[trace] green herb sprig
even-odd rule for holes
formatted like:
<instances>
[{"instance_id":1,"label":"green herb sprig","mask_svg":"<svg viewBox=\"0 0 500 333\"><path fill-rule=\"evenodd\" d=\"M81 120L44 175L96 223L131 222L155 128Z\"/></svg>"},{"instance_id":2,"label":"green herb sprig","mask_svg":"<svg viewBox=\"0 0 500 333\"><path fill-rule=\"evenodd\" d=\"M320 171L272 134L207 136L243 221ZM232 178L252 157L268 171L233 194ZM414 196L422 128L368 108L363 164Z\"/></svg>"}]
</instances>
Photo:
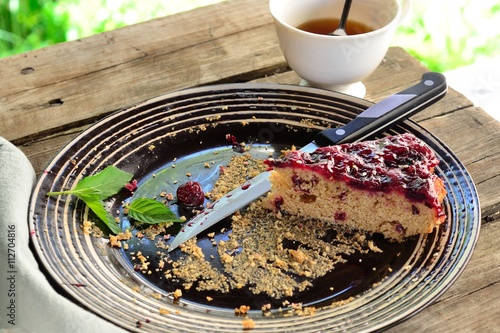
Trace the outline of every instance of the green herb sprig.
<instances>
[{"instance_id":1,"label":"green herb sprig","mask_svg":"<svg viewBox=\"0 0 500 333\"><path fill-rule=\"evenodd\" d=\"M74 195L83 201L94 212L97 217L103 221L113 234L117 234L122 231L112 214L105 209L104 200L118 193L125 185L131 181L133 174L121 170L114 166L109 166L94 175L82 178L73 189L64 191L48 192L46 196L67 195ZM165 222L182 222L167 206L153 199L145 198L137 198L132 201L128 207L128 213L130 217L140 222L151 224L157 224Z\"/></svg>"},{"instance_id":2,"label":"green herb sprig","mask_svg":"<svg viewBox=\"0 0 500 333\"><path fill-rule=\"evenodd\" d=\"M128 215L132 218L138 221L149 224L156 224L166 222L183 222L183 220L177 218L177 217L168 207L154 199L146 198L137 198L132 201L128 207Z\"/></svg>"}]
</instances>

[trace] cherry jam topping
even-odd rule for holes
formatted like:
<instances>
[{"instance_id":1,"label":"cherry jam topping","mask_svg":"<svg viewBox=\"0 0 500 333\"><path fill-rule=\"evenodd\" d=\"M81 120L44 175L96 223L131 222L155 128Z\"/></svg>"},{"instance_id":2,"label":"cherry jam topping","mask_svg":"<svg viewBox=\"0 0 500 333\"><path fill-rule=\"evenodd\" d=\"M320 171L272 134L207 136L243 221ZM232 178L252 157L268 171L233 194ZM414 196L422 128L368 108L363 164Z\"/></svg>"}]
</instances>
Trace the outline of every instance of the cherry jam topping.
<instances>
[{"instance_id":1,"label":"cherry jam topping","mask_svg":"<svg viewBox=\"0 0 500 333\"><path fill-rule=\"evenodd\" d=\"M264 162L271 168L282 168L287 167L310 170L328 179L343 181L353 187L366 190L387 192L393 190L397 190L413 201L424 202L428 205L437 209L441 214L441 207L438 202L436 192L433 186L434 181L437 176L433 173L434 168L439 162L431 149L423 142L411 134L407 133L402 135L391 136L378 140L322 147L310 154L299 151L292 151L282 159L270 160ZM294 186L298 185L294 180Z\"/></svg>"}]
</instances>

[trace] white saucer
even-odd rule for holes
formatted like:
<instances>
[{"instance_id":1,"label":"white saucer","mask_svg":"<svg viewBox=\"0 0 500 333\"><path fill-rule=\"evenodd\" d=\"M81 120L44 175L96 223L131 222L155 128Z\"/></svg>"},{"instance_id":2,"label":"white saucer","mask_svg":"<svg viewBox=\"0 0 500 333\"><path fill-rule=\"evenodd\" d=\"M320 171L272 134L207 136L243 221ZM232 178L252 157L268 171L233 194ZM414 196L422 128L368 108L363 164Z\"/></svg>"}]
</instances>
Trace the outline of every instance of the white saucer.
<instances>
[{"instance_id":1,"label":"white saucer","mask_svg":"<svg viewBox=\"0 0 500 333\"><path fill-rule=\"evenodd\" d=\"M299 85L302 86L306 86L315 87L319 88L338 92L360 98L364 98L366 94L366 88L362 82L357 82L350 84L343 85L321 86L316 86L312 85L307 81L302 79Z\"/></svg>"}]
</instances>

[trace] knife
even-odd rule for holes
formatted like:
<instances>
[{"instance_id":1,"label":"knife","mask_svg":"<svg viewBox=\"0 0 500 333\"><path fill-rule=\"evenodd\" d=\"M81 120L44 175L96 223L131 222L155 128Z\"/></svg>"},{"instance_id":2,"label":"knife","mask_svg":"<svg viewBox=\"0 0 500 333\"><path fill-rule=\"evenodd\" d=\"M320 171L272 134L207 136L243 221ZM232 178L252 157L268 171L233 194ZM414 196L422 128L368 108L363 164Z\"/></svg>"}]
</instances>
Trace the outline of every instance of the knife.
<instances>
[{"instance_id":1,"label":"knife","mask_svg":"<svg viewBox=\"0 0 500 333\"><path fill-rule=\"evenodd\" d=\"M444 97L447 91L447 85L445 77L441 73L429 72L423 75L419 83L404 90L388 97L365 110L346 125L336 128L330 128L317 133L313 141L300 150L311 153L319 147L324 146L359 141L393 126ZM184 242L195 236L240 209L246 206L272 189L269 179L270 171L264 171L205 208L190 220L185 223L170 245L167 252L171 252Z\"/></svg>"}]
</instances>

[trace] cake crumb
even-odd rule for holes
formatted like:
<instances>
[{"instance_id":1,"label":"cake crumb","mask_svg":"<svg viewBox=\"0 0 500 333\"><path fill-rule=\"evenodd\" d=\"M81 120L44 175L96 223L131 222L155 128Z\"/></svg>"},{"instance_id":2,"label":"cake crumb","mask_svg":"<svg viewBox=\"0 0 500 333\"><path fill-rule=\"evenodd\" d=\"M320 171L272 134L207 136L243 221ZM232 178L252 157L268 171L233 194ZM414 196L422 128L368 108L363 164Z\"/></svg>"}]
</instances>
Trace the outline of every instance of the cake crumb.
<instances>
[{"instance_id":1,"label":"cake crumb","mask_svg":"<svg viewBox=\"0 0 500 333\"><path fill-rule=\"evenodd\" d=\"M245 317L245 318L242 322L243 329L246 330L253 330L255 327L256 326L254 321L250 318L249 317Z\"/></svg>"},{"instance_id":2,"label":"cake crumb","mask_svg":"<svg viewBox=\"0 0 500 333\"><path fill-rule=\"evenodd\" d=\"M263 312L270 311L271 309L271 305L270 303L266 303L268 304L264 304L261 308L262 313Z\"/></svg>"},{"instance_id":3,"label":"cake crumb","mask_svg":"<svg viewBox=\"0 0 500 333\"><path fill-rule=\"evenodd\" d=\"M173 293L174 300L175 299L180 299L178 298L182 297L182 290L180 289L176 289Z\"/></svg>"},{"instance_id":4,"label":"cake crumb","mask_svg":"<svg viewBox=\"0 0 500 333\"><path fill-rule=\"evenodd\" d=\"M114 247L118 247L118 248L122 247L122 245L121 241L128 240L132 238L132 233L128 229L124 232L119 233L116 235L110 235L109 238L109 242L110 246Z\"/></svg>"},{"instance_id":5,"label":"cake crumb","mask_svg":"<svg viewBox=\"0 0 500 333\"><path fill-rule=\"evenodd\" d=\"M382 251L379 247L376 246L372 240L369 240L368 242L368 246L371 251L379 253L383 253L383 249Z\"/></svg>"},{"instance_id":6,"label":"cake crumb","mask_svg":"<svg viewBox=\"0 0 500 333\"><path fill-rule=\"evenodd\" d=\"M245 305L241 305L239 308L235 308L235 314L237 315L241 314L245 314L250 310L250 306Z\"/></svg>"},{"instance_id":7,"label":"cake crumb","mask_svg":"<svg viewBox=\"0 0 500 333\"><path fill-rule=\"evenodd\" d=\"M349 299L333 302L330 306L330 308L333 308L345 305L353 301L354 301L355 298L351 296L351 297L347 298Z\"/></svg>"},{"instance_id":8,"label":"cake crumb","mask_svg":"<svg viewBox=\"0 0 500 333\"><path fill-rule=\"evenodd\" d=\"M295 261L301 264L305 261L306 261L308 257L307 256L306 254L299 250L289 250L289 252L291 255L294 261Z\"/></svg>"},{"instance_id":9,"label":"cake crumb","mask_svg":"<svg viewBox=\"0 0 500 333\"><path fill-rule=\"evenodd\" d=\"M87 220L83 222L82 229L85 235L90 235L92 230L93 223L90 221Z\"/></svg>"}]
</instances>

